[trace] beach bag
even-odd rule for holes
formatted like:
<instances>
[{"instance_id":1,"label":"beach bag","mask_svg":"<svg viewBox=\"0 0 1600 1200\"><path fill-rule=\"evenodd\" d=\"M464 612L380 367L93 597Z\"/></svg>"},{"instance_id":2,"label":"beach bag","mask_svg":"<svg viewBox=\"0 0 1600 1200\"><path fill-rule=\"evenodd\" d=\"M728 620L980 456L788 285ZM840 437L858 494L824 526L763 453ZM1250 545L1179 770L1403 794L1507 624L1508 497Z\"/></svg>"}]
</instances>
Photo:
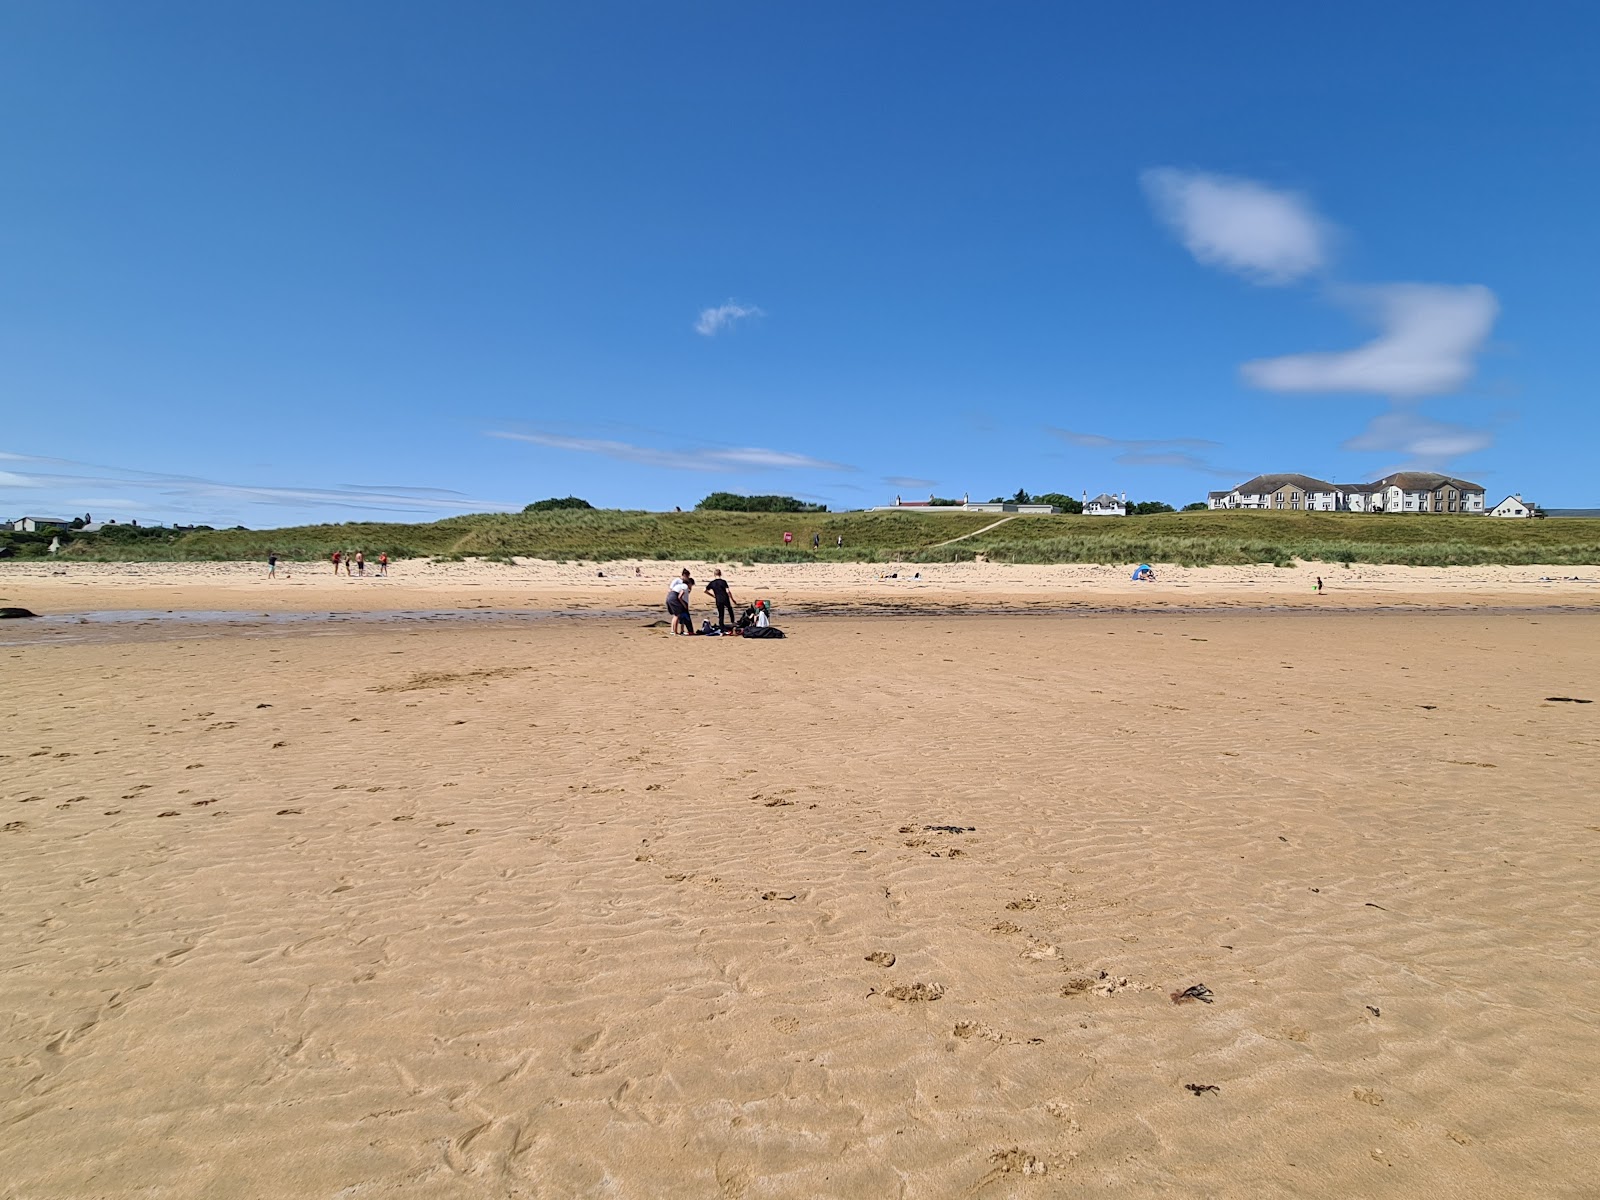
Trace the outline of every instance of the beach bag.
<instances>
[{"instance_id":1,"label":"beach bag","mask_svg":"<svg viewBox=\"0 0 1600 1200\"><path fill-rule=\"evenodd\" d=\"M771 625L763 627L750 627L742 630L742 636L747 639L765 639L772 638L781 639L786 636L781 629Z\"/></svg>"}]
</instances>

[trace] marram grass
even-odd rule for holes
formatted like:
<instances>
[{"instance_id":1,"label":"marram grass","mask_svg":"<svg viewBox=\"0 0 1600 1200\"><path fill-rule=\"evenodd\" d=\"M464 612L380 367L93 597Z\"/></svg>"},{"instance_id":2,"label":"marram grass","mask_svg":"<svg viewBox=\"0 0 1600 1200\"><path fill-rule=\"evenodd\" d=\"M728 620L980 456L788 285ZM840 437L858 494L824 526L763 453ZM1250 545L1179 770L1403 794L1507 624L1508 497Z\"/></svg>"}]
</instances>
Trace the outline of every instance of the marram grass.
<instances>
[{"instance_id":1,"label":"marram grass","mask_svg":"<svg viewBox=\"0 0 1600 1200\"><path fill-rule=\"evenodd\" d=\"M1355 562L1435 566L1502 564L1600 565L1600 521L1592 519L1503 520L1486 517L1254 512L1194 512L1120 518L1023 516L998 524L993 514L941 513L752 514L717 512L655 513L612 510L569 510L539 513L467 515L424 524L353 523L252 531L214 530L117 540L78 534L66 547L63 558L93 561L262 561L270 551L289 561L325 561L333 551L363 550L370 561L383 551L393 558L485 559L506 562L515 557L594 563L624 559L738 562L865 561L968 561L981 554L990 560L1017 563L1175 563L1187 565L1311 562ZM821 538L820 551L811 550L813 534ZM786 547L783 532L795 535Z\"/></svg>"}]
</instances>

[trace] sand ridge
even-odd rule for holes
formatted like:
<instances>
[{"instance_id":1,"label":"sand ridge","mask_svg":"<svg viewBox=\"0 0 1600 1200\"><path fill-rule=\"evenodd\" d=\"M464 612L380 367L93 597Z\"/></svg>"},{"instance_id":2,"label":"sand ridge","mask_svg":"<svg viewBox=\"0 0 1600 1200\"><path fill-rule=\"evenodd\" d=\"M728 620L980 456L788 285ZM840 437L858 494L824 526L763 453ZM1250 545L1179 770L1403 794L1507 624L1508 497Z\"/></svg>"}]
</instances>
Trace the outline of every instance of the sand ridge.
<instances>
[{"instance_id":1,"label":"sand ridge","mask_svg":"<svg viewBox=\"0 0 1600 1200\"><path fill-rule=\"evenodd\" d=\"M1600 673L1592 616L1582 615L1165 618L805 620L786 643L675 639L624 621L393 631L5 650L7 743L0 761L0 1011L0 1174L13 1194L572 1196L1054 1195L1088 1186L1114 1194L1582 1195L1600 1052L1592 994L1598 706L1567 703ZM1214 1002L1173 1005L1170 993L1200 983Z\"/></svg>"}]
</instances>

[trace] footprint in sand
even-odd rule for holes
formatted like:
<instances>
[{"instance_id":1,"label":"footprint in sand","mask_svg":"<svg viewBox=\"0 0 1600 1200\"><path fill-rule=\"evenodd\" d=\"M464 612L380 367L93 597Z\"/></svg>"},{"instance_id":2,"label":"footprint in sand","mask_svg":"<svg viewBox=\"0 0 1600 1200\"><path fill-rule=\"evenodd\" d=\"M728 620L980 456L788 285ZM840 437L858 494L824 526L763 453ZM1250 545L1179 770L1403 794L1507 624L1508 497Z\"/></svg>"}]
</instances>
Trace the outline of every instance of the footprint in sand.
<instances>
[{"instance_id":1,"label":"footprint in sand","mask_svg":"<svg viewBox=\"0 0 1600 1200\"><path fill-rule=\"evenodd\" d=\"M1032 910L1038 906L1040 899L1036 894L1029 893L1023 897L1008 902L1005 907L1009 910L1018 911Z\"/></svg>"},{"instance_id":2,"label":"footprint in sand","mask_svg":"<svg viewBox=\"0 0 1600 1200\"><path fill-rule=\"evenodd\" d=\"M299 808L286 808L277 811L276 815L295 815L302 814L304 810Z\"/></svg>"},{"instance_id":3,"label":"footprint in sand","mask_svg":"<svg viewBox=\"0 0 1600 1200\"><path fill-rule=\"evenodd\" d=\"M992 1153L989 1160L994 1167L979 1182L979 1188L984 1187L1008 1175L1042 1176L1048 1173L1048 1164L1033 1154L1014 1146Z\"/></svg>"},{"instance_id":4,"label":"footprint in sand","mask_svg":"<svg viewBox=\"0 0 1600 1200\"><path fill-rule=\"evenodd\" d=\"M887 951L875 951L864 956L866 961L882 967L887 968L894 966L897 957L892 953Z\"/></svg>"},{"instance_id":5,"label":"footprint in sand","mask_svg":"<svg viewBox=\"0 0 1600 1200\"><path fill-rule=\"evenodd\" d=\"M939 1000L945 995L945 989L943 984L916 982L908 985L896 985L885 990L881 993L889 999L905 1002L931 1002Z\"/></svg>"},{"instance_id":6,"label":"footprint in sand","mask_svg":"<svg viewBox=\"0 0 1600 1200\"><path fill-rule=\"evenodd\" d=\"M976 1021L962 1021L956 1023L952 1031L954 1037L966 1040L975 1038L992 1042L999 1045L1016 1045L1020 1044L1035 1045L1042 1044L1044 1039L1038 1037L1021 1039L994 1029L985 1023Z\"/></svg>"}]
</instances>

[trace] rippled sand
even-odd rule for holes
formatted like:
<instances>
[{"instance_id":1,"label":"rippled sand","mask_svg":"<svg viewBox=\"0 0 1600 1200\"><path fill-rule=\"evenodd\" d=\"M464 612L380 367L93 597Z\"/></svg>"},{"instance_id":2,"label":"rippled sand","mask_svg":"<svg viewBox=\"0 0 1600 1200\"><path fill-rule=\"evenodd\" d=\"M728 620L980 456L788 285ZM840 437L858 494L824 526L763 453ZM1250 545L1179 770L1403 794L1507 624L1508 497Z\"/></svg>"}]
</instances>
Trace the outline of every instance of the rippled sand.
<instances>
[{"instance_id":1,"label":"rippled sand","mask_svg":"<svg viewBox=\"0 0 1600 1200\"><path fill-rule=\"evenodd\" d=\"M670 638L635 621L330 630L4 649L0 808L0 1194L8 1196L964 1196L1591 1195L1600 1039L1594 994L1600 726L1600 701L1600 617L1403 615L796 620L785 642ZM1198 984L1213 1003L1168 998Z\"/></svg>"}]
</instances>

